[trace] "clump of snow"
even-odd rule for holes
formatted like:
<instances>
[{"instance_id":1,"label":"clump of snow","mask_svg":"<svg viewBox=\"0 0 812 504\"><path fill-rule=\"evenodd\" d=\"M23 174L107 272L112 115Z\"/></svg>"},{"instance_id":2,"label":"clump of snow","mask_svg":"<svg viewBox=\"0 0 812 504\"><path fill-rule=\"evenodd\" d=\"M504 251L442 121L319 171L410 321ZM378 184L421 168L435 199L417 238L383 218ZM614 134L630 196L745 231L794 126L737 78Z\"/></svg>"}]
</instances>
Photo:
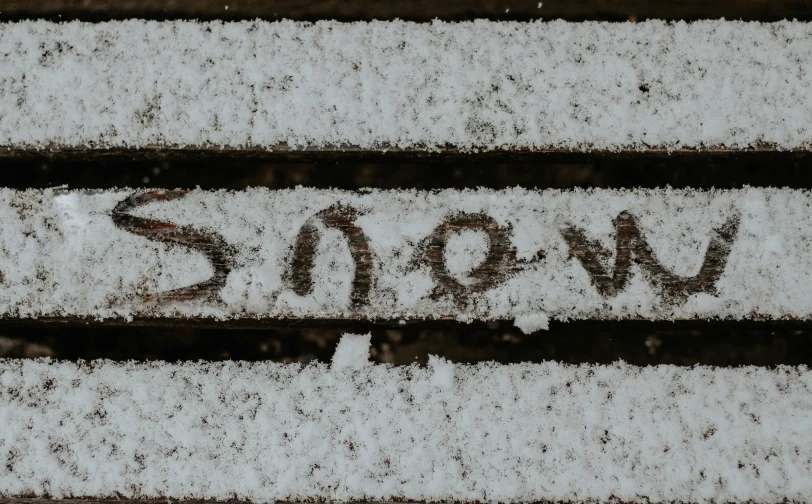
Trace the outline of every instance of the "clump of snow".
<instances>
[{"instance_id":1,"label":"clump of snow","mask_svg":"<svg viewBox=\"0 0 812 504\"><path fill-rule=\"evenodd\" d=\"M349 334L344 334L341 338L336 348L332 361L332 369L357 369L366 366L370 364L369 357L371 342L371 333L363 335Z\"/></svg>"},{"instance_id":2,"label":"clump of snow","mask_svg":"<svg viewBox=\"0 0 812 504\"><path fill-rule=\"evenodd\" d=\"M436 360L429 367L370 365L338 374L325 364L297 365L265 362L181 363L56 362L48 360L0 360L0 496L100 497L274 501L338 501L587 502L807 502L812 500L812 373L807 367L742 368L563 365L556 363L508 365L454 365Z\"/></svg>"},{"instance_id":3,"label":"clump of snow","mask_svg":"<svg viewBox=\"0 0 812 504\"><path fill-rule=\"evenodd\" d=\"M632 149L724 146L734 148L768 144L784 149L808 147L812 141L808 76L812 68L812 23L790 21L771 23L728 21L614 23L516 22L413 23L400 21L360 23L216 22L130 20L100 23L26 21L0 25L0 145L7 147L76 147L217 146L275 148L281 145L294 148L354 145L363 148L440 148L451 145L464 150L509 148Z\"/></svg>"},{"instance_id":4,"label":"clump of snow","mask_svg":"<svg viewBox=\"0 0 812 504\"><path fill-rule=\"evenodd\" d=\"M803 190L753 189L722 191L671 190L508 190L378 191L357 192L298 188L294 190L194 191L170 201L158 201L133 209L130 214L218 235L228 245L231 265L223 287L211 298L155 302L144 298L209 280L215 271L206 256L185 246L161 243L116 227L110 211L135 191L0 190L0 315L7 317L72 316L101 317L195 316L221 318L264 317L389 319L446 318L469 320L514 320L529 329L544 327L540 313L553 320L635 317L653 319L774 317L812 318L812 193ZM699 273L712 238L732 217L740 220L718 281L703 290L680 299L663 295L658 280L636 263L631 264L626 285L614 295L602 295L582 263L572 255L562 233L562 222L581 231L591 247L601 247L607 254L599 256L608 275L614 274L616 250L615 219L625 211L631 213L661 267L670 274L691 278ZM483 214L502 227L517 260L506 256L496 262L506 273L481 292L465 285L455 297L442 289L421 245L440 225L460 216ZM319 212L338 205L354 209L370 250L368 302L354 305L351 301L356 266L345 235L320 221ZM307 221L320 230L314 260L311 292L295 290L290 274L297 237ZM475 232L446 242L445 268L471 267L486 246Z\"/></svg>"},{"instance_id":5,"label":"clump of snow","mask_svg":"<svg viewBox=\"0 0 812 504\"><path fill-rule=\"evenodd\" d=\"M431 379L432 384L437 387L445 389L451 388L453 386L454 376L454 365L446 359L433 355L429 355L428 366L433 372Z\"/></svg>"},{"instance_id":6,"label":"clump of snow","mask_svg":"<svg viewBox=\"0 0 812 504\"><path fill-rule=\"evenodd\" d=\"M549 329L549 317L543 313L533 313L519 316L514 319L514 325L518 328L525 334L529 334L537 331Z\"/></svg>"}]
</instances>

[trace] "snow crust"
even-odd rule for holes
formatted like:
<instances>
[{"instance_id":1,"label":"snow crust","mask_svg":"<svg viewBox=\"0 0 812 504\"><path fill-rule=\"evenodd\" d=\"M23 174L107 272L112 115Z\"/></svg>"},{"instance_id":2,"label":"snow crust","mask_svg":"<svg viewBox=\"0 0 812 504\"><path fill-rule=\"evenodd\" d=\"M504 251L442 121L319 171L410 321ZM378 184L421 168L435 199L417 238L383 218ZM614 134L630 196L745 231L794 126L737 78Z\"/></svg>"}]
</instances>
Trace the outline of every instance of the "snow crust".
<instances>
[{"instance_id":1,"label":"snow crust","mask_svg":"<svg viewBox=\"0 0 812 504\"><path fill-rule=\"evenodd\" d=\"M270 363L55 362L48 360L1 360L0 371L0 495L103 496L210 499L249 499L255 502L292 501L310 499L520 502L572 502L621 500L625 502L807 502L812 500L812 376L808 367L745 368L596 366L551 363L511 365L458 365L434 360L430 367L369 365L354 370Z\"/></svg>"},{"instance_id":2,"label":"snow crust","mask_svg":"<svg viewBox=\"0 0 812 504\"><path fill-rule=\"evenodd\" d=\"M365 191L299 190L192 191L180 199L152 203L132 210L133 215L219 234L233 250L233 266L216 300L147 302L144 297L202 282L212 277L213 268L200 252L151 240L116 227L110 215L117 203L134 193L132 189L99 192L0 189L0 315L14 317L61 316L116 317L152 316L370 318L398 319L450 316L463 320L511 319L544 313L550 320L629 317L669 319L678 318L812 317L812 195L808 190L748 189L727 191L659 190L525 190ZM614 297L601 296L581 263L572 257L560 230L563 222L582 230L585 236L611 253L605 258L607 271L613 271L615 244L614 219L624 211L632 213L658 261L670 273L691 277L698 272L713 232L735 215L740 221L724 270L713 291L697 293L682 300L666 299L637 263L631 266L629 284ZM506 229L517 258L514 272L488 290L467 292L459 299L436 290L438 280L421 254L421 244L441 223L462 214L485 214ZM356 210L356 223L369 239L372 283L367 304L353 307L350 293L356 268L342 232L324 226L316 214L337 204ZM313 291L304 295L295 294L289 275L296 236L310 218L322 229L312 271Z\"/></svg>"},{"instance_id":3,"label":"snow crust","mask_svg":"<svg viewBox=\"0 0 812 504\"><path fill-rule=\"evenodd\" d=\"M99 147L216 146L273 148L283 143L292 148L336 146L437 149L448 145L467 150L507 148L628 149L699 147L742 148L766 143L782 149L808 147L812 141L810 89L812 84L812 24L801 22L756 23L729 21L613 23L519 22L414 23L402 22L337 23L148 21L131 20L103 23L25 21L0 25L0 145L8 147L91 146Z\"/></svg>"}]
</instances>

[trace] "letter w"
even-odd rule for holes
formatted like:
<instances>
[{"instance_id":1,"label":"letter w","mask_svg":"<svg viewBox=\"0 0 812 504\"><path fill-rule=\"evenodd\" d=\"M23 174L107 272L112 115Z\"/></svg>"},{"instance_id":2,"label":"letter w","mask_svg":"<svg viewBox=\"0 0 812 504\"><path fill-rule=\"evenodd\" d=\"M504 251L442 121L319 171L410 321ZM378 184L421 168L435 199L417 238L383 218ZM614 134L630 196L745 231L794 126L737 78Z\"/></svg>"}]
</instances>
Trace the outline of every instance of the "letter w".
<instances>
[{"instance_id":1,"label":"letter w","mask_svg":"<svg viewBox=\"0 0 812 504\"><path fill-rule=\"evenodd\" d=\"M712 295L716 294L715 285L723 272L738 229L739 215L731 216L722 227L712 230L712 235L699 272L694 277L682 277L669 272L660 264L637 224L635 217L628 212L622 212L614 221L616 233L616 256L614 268L610 276L601 259L611 257L611 252L604 249L595 241L588 240L581 230L567 224L561 228L561 233L569 248L569 254L578 259L589 275L592 283L603 297L612 297L624 290L632 274L631 265L635 263L639 264L643 271L668 300L678 303L683 301L693 294L704 292Z\"/></svg>"}]
</instances>

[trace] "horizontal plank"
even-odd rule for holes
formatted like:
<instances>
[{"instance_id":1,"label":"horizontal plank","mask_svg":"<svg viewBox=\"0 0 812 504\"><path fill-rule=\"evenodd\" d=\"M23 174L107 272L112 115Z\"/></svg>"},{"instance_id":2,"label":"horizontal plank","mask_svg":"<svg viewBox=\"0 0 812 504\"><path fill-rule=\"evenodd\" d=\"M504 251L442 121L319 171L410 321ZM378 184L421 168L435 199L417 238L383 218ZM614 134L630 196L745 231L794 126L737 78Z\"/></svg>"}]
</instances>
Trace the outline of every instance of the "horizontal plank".
<instances>
[{"instance_id":1,"label":"horizontal plank","mask_svg":"<svg viewBox=\"0 0 812 504\"><path fill-rule=\"evenodd\" d=\"M4 449L0 453L0 495L99 496L133 498L247 500L258 502L327 500L513 502L739 502L808 501L812 494L807 483L812 476L812 438L807 435L812 416L812 371L805 367L733 368L662 366L636 367L621 363L605 366L546 363L460 365L433 357L427 365L387 366L368 363L369 336L344 335L330 364L300 364L212 362L160 363L69 362L22 360L0 360L0 401L2 405Z\"/></svg>"},{"instance_id":2,"label":"horizontal plank","mask_svg":"<svg viewBox=\"0 0 812 504\"><path fill-rule=\"evenodd\" d=\"M812 4L803 0L745 0L734 2L723 0L614 0L610 1L592 0L512 0L506 1L484 0L414 0L407 2L397 2L386 0L369 0L362 2L327 0L201 0L194 2L175 0L120 0L113 2L102 0L4 0L0 19L82 19L89 20L138 18L159 19L276 19L285 18L301 20L336 19L348 21L359 20L385 20L400 19L418 21L430 21L437 18L451 20L466 20L483 18L501 20L519 20L540 19L597 20L658 19L681 20L723 18L768 21L787 19L812 19Z\"/></svg>"},{"instance_id":3,"label":"horizontal plank","mask_svg":"<svg viewBox=\"0 0 812 504\"><path fill-rule=\"evenodd\" d=\"M294 24L255 21L242 23L151 22L133 20L98 24L29 22L2 25L0 36L5 49L0 55L4 86L0 92L0 149L5 157L53 155L172 156L218 155L300 160L423 158L478 155L492 150L495 159L528 156L568 156L571 152L676 154L728 157L746 152L799 151L805 157L812 144L812 131L807 127L812 104L797 98L808 93L807 73L812 67L812 24L797 22L771 24L713 21L674 25L658 21L639 23L407 23L403 22Z\"/></svg>"},{"instance_id":4,"label":"horizontal plank","mask_svg":"<svg viewBox=\"0 0 812 504\"><path fill-rule=\"evenodd\" d=\"M225 319L276 319L281 325L303 319L330 320L511 320L528 332L545 327L550 319L775 319L806 320L812 317L812 255L808 250L812 197L805 191L754 188L734 191L652 190L530 191L524 189L424 192L406 191L252 190L240 191L121 190L97 191L37 190L21 191L0 191L0 211L5 223L0 233L4 247L0 262L0 316L7 318L60 318Z\"/></svg>"}]
</instances>

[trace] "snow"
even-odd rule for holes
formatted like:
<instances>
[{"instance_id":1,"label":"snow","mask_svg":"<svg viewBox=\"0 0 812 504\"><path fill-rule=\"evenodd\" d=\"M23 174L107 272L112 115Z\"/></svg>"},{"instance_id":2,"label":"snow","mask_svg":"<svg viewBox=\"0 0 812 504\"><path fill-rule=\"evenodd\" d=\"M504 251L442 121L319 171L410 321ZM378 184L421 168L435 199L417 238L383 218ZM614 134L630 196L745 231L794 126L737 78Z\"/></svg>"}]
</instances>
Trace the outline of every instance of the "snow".
<instances>
[{"instance_id":1,"label":"snow","mask_svg":"<svg viewBox=\"0 0 812 504\"><path fill-rule=\"evenodd\" d=\"M450 317L464 321L513 319L529 330L541 329L547 320L638 318L654 319L707 318L812 318L812 194L805 190L747 188L740 190L533 190L349 191L298 188L293 190L192 191L182 198L155 202L130 210L130 214L220 235L230 249L231 270L224 277L225 286L211 299L150 301L144 298L208 280L215 270L203 254L180 245L163 244L115 226L110 211L135 190L73 191L0 189L0 317L72 316L106 318L198 316L219 319L241 318L412 319ZM582 263L572 256L561 229L571 225L608 252L602 259L607 272L613 272L616 242L614 221L624 210L632 214L661 267L670 274L692 277L700 270L707 249L725 223L738 216L739 223L718 280L703 291L670 298L641 264L631 263L627 283L617 293L601 294ZM442 222L467 214L488 216L503 229L516 258L502 261L506 274L487 289L477 290L479 279L464 272L479 260L482 249L468 247L468 240L448 240L442 259L447 269L458 272L462 293L457 297L444 290L425 256L424 242ZM356 224L369 239L371 286L367 303L351 304L352 282L357 269L343 233L326 226L316 214L338 204L357 211ZM312 269L312 292L295 293L290 274L297 234L308 220L321 231Z\"/></svg>"},{"instance_id":2,"label":"snow","mask_svg":"<svg viewBox=\"0 0 812 504\"><path fill-rule=\"evenodd\" d=\"M336 348L332 361L332 369L358 369L369 364L369 355L371 343L371 334L362 335L348 334L344 334Z\"/></svg>"},{"instance_id":3,"label":"snow","mask_svg":"<svg viewBox=\"0 0 812 504\"><path fill-rule=\"evenodd\" d=\"M509 502L609 502L808 502L812 497L812 373L807 367L731 368L658 366L533 364L503 365L484 363L463 366L432 358L428 367L372 365L343 370L320 363L308 365L270 363L57 362L50 360L0 360L0 496L77 496L239 500L258 502L318 500L354 501L387 500Z\"/></svg>"},{"instance_id":4,"label":"snow","mask_svg":"<svg viewBox=\"0 0 812 504\"><path fill-rule=\"evenodd\" d=\"M454 378L454 365L449 361L435 355L429 355L428 366L433 372L430 380L433 386L445 389L449 389L453 386Z\"/></svg>"},{"instance_id":5,"label":"snow","mask_svg":"<svg viewBox=\"0 0 812 504\"><path fill-rule=\"evenodd\" d=\"M812 104L807 98L812 81L812 24L800 22L757 23L719 20L669 23L658 21L635 23L500 22L430 23L389 22L349 23L241 22L127 21L102 23L28 21L0 24L0 146L19 148L75 147L222 146L270 149L280 147L441 148L452 146L467 151L520 148L609 149L748 147L768 145L781 149L806 148L812 143Z\"/></svg>"},{"instance_id":6,"label":"snow","mask_svg":"<svg viewBox=\"0 0 812 504\"><path fill-rule=\"evenodd\" d=\"M543 313L532 313L534 314L529 314L517 316L514 321L515 326L520 329L523 333L528 334L541 330L549 330L549 319L547 315Z\"/></svg>"},{"instance_id":7,"label":"snow","mask_svg":"<svg viewBox=\"0 0 812 504\"><path fill-rule=\"evenodd\" d=\"M447 245L444 252L444 258L447 264L447 268L450 274L454 276L462 283L471 283L468 278L468 274L483 262L485 261L490 244L487 236L483 231L465 230L453 234L448 237Z\"/></svg>"}]
</instances>

